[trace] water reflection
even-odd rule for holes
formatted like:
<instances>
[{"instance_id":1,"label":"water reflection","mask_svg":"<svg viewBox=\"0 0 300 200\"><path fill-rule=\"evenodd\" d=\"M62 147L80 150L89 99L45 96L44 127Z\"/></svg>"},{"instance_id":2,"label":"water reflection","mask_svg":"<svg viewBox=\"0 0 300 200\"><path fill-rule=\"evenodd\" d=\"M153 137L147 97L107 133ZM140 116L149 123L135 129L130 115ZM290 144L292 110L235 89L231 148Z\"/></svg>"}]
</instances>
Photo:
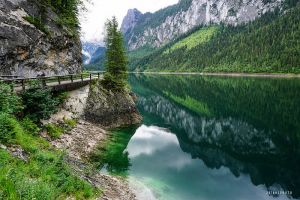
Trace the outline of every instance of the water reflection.
<instances>
[{"instance_id":1,"label":"water reflection","mask_svg":"<svg viewBox=\"0 0 300 200\"><path fill-rule=\"evenodd\" d=\"M250 177L246 174L242 174L237 178L225 167L221 167L217 169L208 168L200 159L192 159L190 154L183 152L179 146L179 142L176 135L158 127L144 125L137 129L136 133L131 139L127 148L132 165L129 171L130 179L133 184L135 191L138 186L137 181L146 186L141 189L141 185L137 194L139 199L187 199L191 200L202 199L252 199L273 199L267 195L265 186L261 185L255 187L251 184ZM281 196L277 199L287 199L287 196ZM149 192L144 190L151 187ZM277 189L282 190L279 186Z\"/></svg>"},{"instance_id":2,"label":"water reflection","mask_svg":"<svg viewBox=\"0 0 300 200\"><path fill-rule=\"evenodd\" d=\"M132 75L129 80L134 92L139 95L138 106L144 118L143 125L135 130L129 130L118 131L121 137L126 139L115 141L115 145L124 142L125 148L120 149L118 155L110 154L108 163L114 168L115 159L125 156L127 173L133 189L137 190L139 199L186 199L190 200L209 199L285 199L300 198L300 79L286 79L229 78L219 77L187 76L158 76L136 76ZM268 190L292 192L292 195L267 195Z\"/></svg>"}]
</instances>

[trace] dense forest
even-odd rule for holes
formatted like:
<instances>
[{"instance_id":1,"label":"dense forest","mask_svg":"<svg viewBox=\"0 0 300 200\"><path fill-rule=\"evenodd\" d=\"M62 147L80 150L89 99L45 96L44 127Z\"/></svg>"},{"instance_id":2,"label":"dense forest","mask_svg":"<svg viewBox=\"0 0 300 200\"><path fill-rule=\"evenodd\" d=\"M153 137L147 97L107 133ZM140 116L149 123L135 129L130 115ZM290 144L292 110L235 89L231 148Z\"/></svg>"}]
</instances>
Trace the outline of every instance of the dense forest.
<instances>
[{"instance_id":1,"label":"dense forest","mask_svg":"<svg viewBox=\"0 0 300 200\"><path fill-rule=\"evenodd\" d=\"M138 50L130 53L130 65L131 70L145 71L203 71L214 72L218 71L229 72L265 72L300 73L300 6L295 4L299 1L286 1L284 10L277 9L273 12L266 13L261 18L249 23L236 26L230 26L222 24L217 26L200 27L184 35L172 42L157 50L150 52L146 51L144 55L134 56ZM190 46L194 40L198 45ZM197 37L199 37L201 42L197 42Z\"/></svg>"}]
</instances>

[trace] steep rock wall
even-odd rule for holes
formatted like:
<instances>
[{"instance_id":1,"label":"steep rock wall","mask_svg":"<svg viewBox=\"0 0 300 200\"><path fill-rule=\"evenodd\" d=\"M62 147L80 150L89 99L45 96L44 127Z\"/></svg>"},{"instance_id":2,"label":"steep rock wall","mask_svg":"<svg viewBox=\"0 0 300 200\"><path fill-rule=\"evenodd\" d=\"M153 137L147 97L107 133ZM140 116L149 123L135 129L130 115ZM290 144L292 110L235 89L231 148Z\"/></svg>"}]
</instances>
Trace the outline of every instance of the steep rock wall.
<instances>
[{"instance_id":1,"label":"steep rock wall","mask_svg":"<svg viewBox=\"0 0 300 200\"><path fill-rule=\"evenodd\" d=\"M43 72L47 75L62 75L80 72L82 67L81 48L80 39L76 36L71 36L65 28L58 25L56 22L58 18L57 14L48 8L44 11L42 11L36 1L24 0L0 0L0 75L15 75L29 77L35 76L39 73ZM40 30L26 20L26 18L39 15L42 13L45 17L44 25L48 31L46 32Z\"/></svg>"}]
</instances>

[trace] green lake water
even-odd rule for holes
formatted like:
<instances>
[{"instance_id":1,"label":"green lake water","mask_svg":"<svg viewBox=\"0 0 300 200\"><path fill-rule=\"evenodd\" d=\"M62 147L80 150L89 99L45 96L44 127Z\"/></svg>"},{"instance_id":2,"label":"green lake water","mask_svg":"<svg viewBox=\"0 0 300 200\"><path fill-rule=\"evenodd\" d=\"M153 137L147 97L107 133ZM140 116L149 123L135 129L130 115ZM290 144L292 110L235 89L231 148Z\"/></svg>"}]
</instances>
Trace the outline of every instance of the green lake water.
<instances>
[{"instance_id":1,"label":"green lake water","mask_svg":"<svg viewBox=\"0 0 300 200\"><path fill-rule=\"evenodd\" d=\"M196 75L130 75L129 79L132 89L138 96L138 107L144 119L140 126L115 131L111 143L111 149L107 150L103 170L127 175L131 188L136 192L138 198L143 200L152 199L183 200L217 200L296 199L300 199L300 79L258 78L202 76Z\"/></svg>"}]
</instances>

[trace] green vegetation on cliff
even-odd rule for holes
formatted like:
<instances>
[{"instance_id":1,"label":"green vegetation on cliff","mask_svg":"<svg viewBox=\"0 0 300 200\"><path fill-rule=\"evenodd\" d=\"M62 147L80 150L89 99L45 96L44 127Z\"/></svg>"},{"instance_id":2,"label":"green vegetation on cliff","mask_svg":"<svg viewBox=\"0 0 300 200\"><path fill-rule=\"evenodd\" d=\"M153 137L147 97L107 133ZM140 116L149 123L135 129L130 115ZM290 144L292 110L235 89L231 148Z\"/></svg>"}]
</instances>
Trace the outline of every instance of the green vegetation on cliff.
<instances>
[{"instance_id":1,"label":"green vegetation on cliff","mask_svg":"<svg viewBox=\"0 0 300 200\"><path fill-rule=\"evenodd\" d=\"M82 1L80 0L33 0L34 3L38 6L39 10L39 12L34 16L26 16L25 19L29 22L36 26L37 28L46 33L49 34L52 32L48 29L47 24L49 20L54 20L57 25L61 27L65 27L65 31L71 36L78 36L79 23L78 14L80 5L82 5ZM58 15L55 19L50 19L48 15L49 9L48 11L49 8Z\"/></svg>"},{"instance_id":2,"label":"green vegetation on cliff","mask_svg":"<svg viewBox=\"0 0 300 200\"><path fill-rule=\"evenodd\" d=\"M201 27L193 32L179 38L173 42L137 60L131 60L130 65L130 69L142 71L197 71L220 72L259 72L300 73L300 5L282 12L278 10L265 14L260 18L252 22L234 27L235 26L222 25L209 27L205 28ZM207 36L201 38L202 33Z\"/></svg>"},{"instance_id":3,"label":"green vegetation on cliff","mask_svg":"<svg viewBox=\"0 0 300 200\"><path fill-rule=\"evenodd\" d=\"M171 53L176 50L181 48L185 48L188 50L190 50L199 45L208 42L212 38L213 34L217 31L217 27L215 26L210 26L212 27L203 28L193 33L187 37L177 42L165 51L164 53Z\"/></svg>"}]
</instances>

